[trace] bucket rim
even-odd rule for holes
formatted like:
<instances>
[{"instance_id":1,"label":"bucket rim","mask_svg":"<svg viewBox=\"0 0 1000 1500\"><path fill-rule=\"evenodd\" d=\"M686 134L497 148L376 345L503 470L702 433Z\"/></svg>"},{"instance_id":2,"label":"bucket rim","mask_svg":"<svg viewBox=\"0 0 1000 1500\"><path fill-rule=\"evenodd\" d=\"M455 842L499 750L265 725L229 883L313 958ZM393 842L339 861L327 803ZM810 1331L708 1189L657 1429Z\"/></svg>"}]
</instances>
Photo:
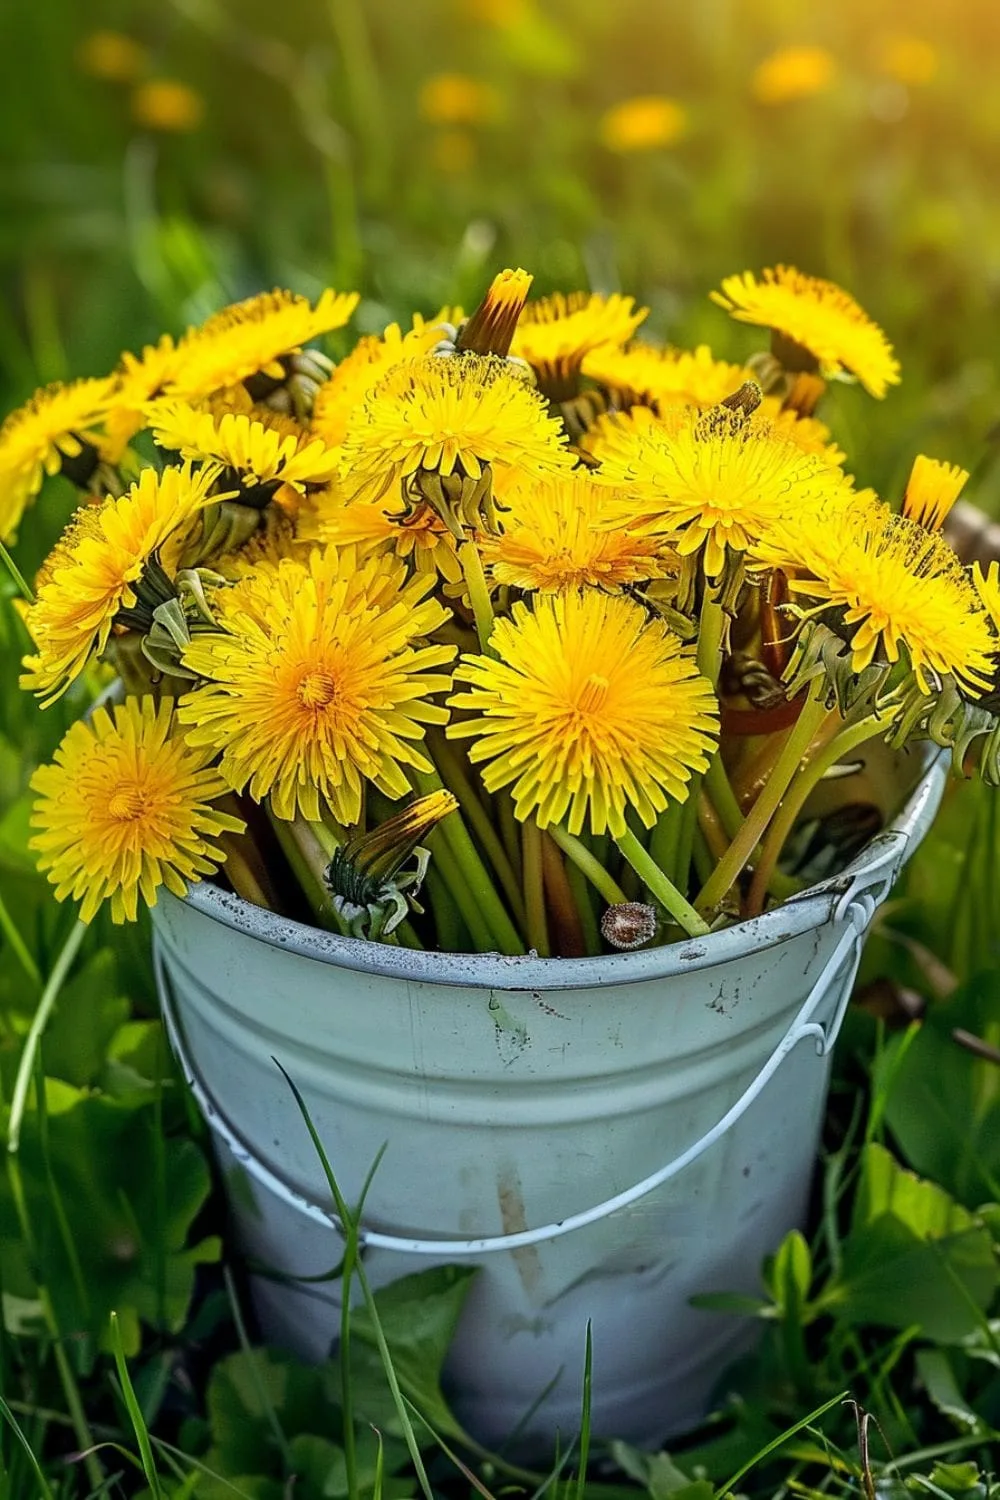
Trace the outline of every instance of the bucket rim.
<instances>
[{"instance_id":1,"label":"bucket rim","mask_svg":"<svg viewBox=\"0 0 1000 1500\"><path fill-rule=\"evenodd\" d=\"M161 927L159 907L186 907L248 938L338 968L404 981L504 990L560 990L616 986L694 972L765 950L830 922L842 895L876 862L887 841L904 842L904 861L929 829L937 810L948 772L941 753L928 750L922 775L898 815L837 875L806 890L767 912L705 936L656 948L579 958L543 958L533 954L509 956L498 953L456 953L395 947L344 936L277 915L207 881L190 886L184 899L165 891L150 912L155 925Z\"/></svg>"}]
</instances>

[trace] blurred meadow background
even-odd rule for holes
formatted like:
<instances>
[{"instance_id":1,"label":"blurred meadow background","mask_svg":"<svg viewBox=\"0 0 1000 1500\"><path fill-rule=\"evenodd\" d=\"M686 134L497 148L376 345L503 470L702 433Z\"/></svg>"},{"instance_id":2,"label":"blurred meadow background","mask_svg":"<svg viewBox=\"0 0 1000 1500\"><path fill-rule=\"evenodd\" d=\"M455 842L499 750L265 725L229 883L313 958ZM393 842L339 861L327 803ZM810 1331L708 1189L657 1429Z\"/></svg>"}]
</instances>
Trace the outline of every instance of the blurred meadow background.
<instances>
[{"instance_id":1,"label":"blurred meadow background","mask_svg":"<svg viewBox=\"0 0 1000 1500\"><path fill-rule=\"evenodd\" d=\"M1000 514L1000 87L1000 5L988 0L384 0L8 0L0 9L0 410L9 411L42 383L111 371L120 356L263 288L360 290L353 335L447 305L474 306L495 270L519 264L535 274L534 293L582 288L631 293L652 310L642 334L739 361L761 341L709 302L723 275L784 262L843 284L886 331L902 363L903 383L879 403L855 387L835 386L823 415L854 459L857 478L895 500L918 451L970 468L969 499ZM330 1372L307 1375L270 1356L251 1376L216 1261L223 1222L194 1116L168 1084L142 927L114 931L99 917L46 1033L22 1148L0 1185L0 1498L138 1492L129 1459L76 1456L100 1439L142 1446L146 1420L171 1478L143 1493L253 1497L314 1496L341 1496L319 1447ZM866 959L866 998L839 1049L823 1196L823 1235L850 1216L859 1144L882 1140L887 1119L901 1160L933 1179L934 1213L917 1204L908 1224L930 1258L886 1274L866 1301L844 1294L835 1232L813 1267L797 1239L770 1273L762 1304L772 1339L737 1411L678 1469L619 1451L618 1462L655 1498L700 1499L825 1401L826 1437L809 1430L743 1493L804 1494L875 1490L838 1392L848 1388L877 1412L888 1446L932 1472L921 1493L988 1494L961 1460L988 1457L1000 1432L1000 1327L996 1313L1000 1162L996 1059L953 1049L938 1075L952 1022L997 1041L997 812L978 785L953 795ZM43 715L15 683L24 638L5 601L0 629L0 1124L48 976L74 916L52 900L27 851L27 778L82 706L73 693ZM946 1281L939 1238L976 1238L981 1295L919 1342ZM23 518L16 557L30 577L77 498L58 478ZM900 995L949 995L965 980L936 1034L884 1030ZM133 1409L106 1329L114 1307L139 1394ZM448 1303L433 1333L442 1354L456 1309ZM176 1466L180 1450L203 1455L201 1471ZM895 1469L879 1494L905 1494Z\"/></svg>"}]
</instances>

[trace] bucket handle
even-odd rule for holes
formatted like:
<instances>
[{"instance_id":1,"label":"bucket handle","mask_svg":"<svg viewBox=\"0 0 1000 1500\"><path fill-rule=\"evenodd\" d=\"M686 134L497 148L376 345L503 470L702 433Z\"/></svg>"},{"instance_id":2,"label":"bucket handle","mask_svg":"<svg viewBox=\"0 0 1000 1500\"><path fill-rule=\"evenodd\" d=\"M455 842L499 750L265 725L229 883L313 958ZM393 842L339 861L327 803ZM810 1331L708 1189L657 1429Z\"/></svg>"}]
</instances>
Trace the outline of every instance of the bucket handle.
<instances>
[{"instance_id":1,"label":"bucket handle","mask_svg":"<svg viewBox=\"0 0 1000 1500\"><path fill-rule=\"evenodd\" d=\"M546 1225L512 1233L460 1240L408 1238L360 1228L359 1247L420 1256L468 1257L513 1250L547 1242L601 1220L641 1200L693 1163L732 1128L758 1097L784 1061L801 1041L812 1038L819 1056L829 1055L841 1028L859 963L865 934L875 912L896 879L909 840L907 834L890 829L873 842L881 846L851 882L834 907L831 920L846 927L788 1029L754 1079L719 1121L693 1144L638 1183L591 1208ZM286 1205L344 1233L337 1215L297 1195L250 1151L221 1115L202 1084L182 1042L173 1004L172 988L158 940L154 944L154 964L165 1029L178 1062L200 1110L235 1157L259 1183ZM825 1023L814 1018L836 977L844 978L842 993L832 1017Z\"/></svg>"}]
</instances>

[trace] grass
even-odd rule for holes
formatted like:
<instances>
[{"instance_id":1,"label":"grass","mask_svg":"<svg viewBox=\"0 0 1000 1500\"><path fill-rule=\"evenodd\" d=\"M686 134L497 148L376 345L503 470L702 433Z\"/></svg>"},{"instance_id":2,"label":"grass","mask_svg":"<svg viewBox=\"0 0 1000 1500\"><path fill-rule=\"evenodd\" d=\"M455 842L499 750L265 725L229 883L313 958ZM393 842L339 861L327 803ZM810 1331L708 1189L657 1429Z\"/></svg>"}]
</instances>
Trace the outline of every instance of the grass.
<instances>
[{"instance_id":1,"label":"grass","mask_svg":"<svg viewBox=\"0 0 1000 1500\"><path fill-rule=\"evenodd\" d=\"M11 407L39 382L111 368L120 353L265 284L360 286L362 330L410 310L470 301L497 265L526 264L541 290L587 285L634 292L650 305L649 332L741 358L754 339L710 308L704 293L726 273L786 260L845 282L887 329L904 362L904 385L875 407L853 389L837 391L832 423L859 458L858 477L896 495L914 452L926 451L972 468L971 497L995 511L1000 202L989 189L1000 163L1000 125L991 104L1000 28L989 0L866 7L857 0L795 16L775 0L693 7L569 0L481 5L434 0L357 3L176 0L81 7L16 0L3 16L22 87L0 95L0 127L14 157L0 187L0 399ZM955 1031L998 1042L1000 958L995 937L1000 815L981 788L956 789L869 945L856 1006L838 1048L821 1172L805 1235L791 1236L762 1270L760 1296L739 1305L761 1323L761 1350L723 1380L719 1405L700 1429L653 1456L595 1440L585 1404L578 1431L537 1475L465 1443L440 1389L442 1361L468 1283L426 1271L398 1291L391 1326L358 1249L357 1218L324 1162L345 1230L343 1276L361 1289L335 1361L310 1369L255 1342L203 1131L176 1077L165 1072L144 930L114 931L102 917L84 932L50 898L27 853L27 779L81 709L83 692L41 714L16 686L24 633L15 609L16 574L0 574L0 1129L7 1143L0 1183L0 1500L138 1495L263 1500L513 1494L571 1500L816 1496L995 1495L1000 1419L1000 1125L996 1063L953 1040ZM148 49L151 71L181 77L203 96L206 120L194 135L142 132L130 119L129 89L84 75L75 61L85 28L129 29ZM782 42L819 42L838 59L838 83L828 93L771 110L754 102L747 82L758 59ZM690 117L683 139L649 155L615 156L598 139L603 108L650 91L678 97ZM493 90L497 113L476 123L433 122L420 114L421 87L440 72L466 73ZM30 579L71 504L58 481L25 520L14 561ZM889 78L875 54L892 31L931 43L938 71L925 85ZM409 1336L435 1308L433 1354L415 1373ZM580 1367L599 1369L601 1347L581 1328ZM913 995L929 1003L923 1024L907 1021Z\"/></svg>"}]
</instances>

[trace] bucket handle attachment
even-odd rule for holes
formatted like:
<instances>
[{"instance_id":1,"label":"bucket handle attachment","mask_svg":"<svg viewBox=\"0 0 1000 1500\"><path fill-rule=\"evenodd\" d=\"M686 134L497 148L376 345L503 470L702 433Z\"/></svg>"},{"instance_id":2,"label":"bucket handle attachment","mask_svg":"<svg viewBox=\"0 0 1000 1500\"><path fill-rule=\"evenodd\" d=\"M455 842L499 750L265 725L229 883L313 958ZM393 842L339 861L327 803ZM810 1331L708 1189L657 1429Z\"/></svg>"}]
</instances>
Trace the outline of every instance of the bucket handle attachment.
<instances>
[{"instance_id":1,"label":"bucket handle attachment","mask_svg":"<svg viewBox=\"0 0 1000 1500\"><path fill-rule=\"evenodd\" d=\"M790 1026L751 1083L713 1127L689 1147L640 1182L593 1207L549 1224L513 1233L458 1240L408 1238L360 1228L359 1247L441 1258L482 1256L499 1251L510 1251L550 1241L606 1218L644 1198L698 1159L731 1129L757 1099L786 1058L803 1039L813 1039L819 1056L830 1055L846 1012L867 929L876 910L891 889L904 858L909 836L891 829L874 840L880 847L838 899L831 914L833 924L845 923L844 930ZM165 1029L174 1052L196 1102L212 1128L252 1177L286 1205L343 1234L338 1216L296 1194L250 1151L221 1115L202 1084L182 1042L173 1005L172 987L158 939L154 944L154 964ZM843 977L843 992L832 1017L824 1023L815 1016L836 977Z\"/></svg>"}]
</instances>

